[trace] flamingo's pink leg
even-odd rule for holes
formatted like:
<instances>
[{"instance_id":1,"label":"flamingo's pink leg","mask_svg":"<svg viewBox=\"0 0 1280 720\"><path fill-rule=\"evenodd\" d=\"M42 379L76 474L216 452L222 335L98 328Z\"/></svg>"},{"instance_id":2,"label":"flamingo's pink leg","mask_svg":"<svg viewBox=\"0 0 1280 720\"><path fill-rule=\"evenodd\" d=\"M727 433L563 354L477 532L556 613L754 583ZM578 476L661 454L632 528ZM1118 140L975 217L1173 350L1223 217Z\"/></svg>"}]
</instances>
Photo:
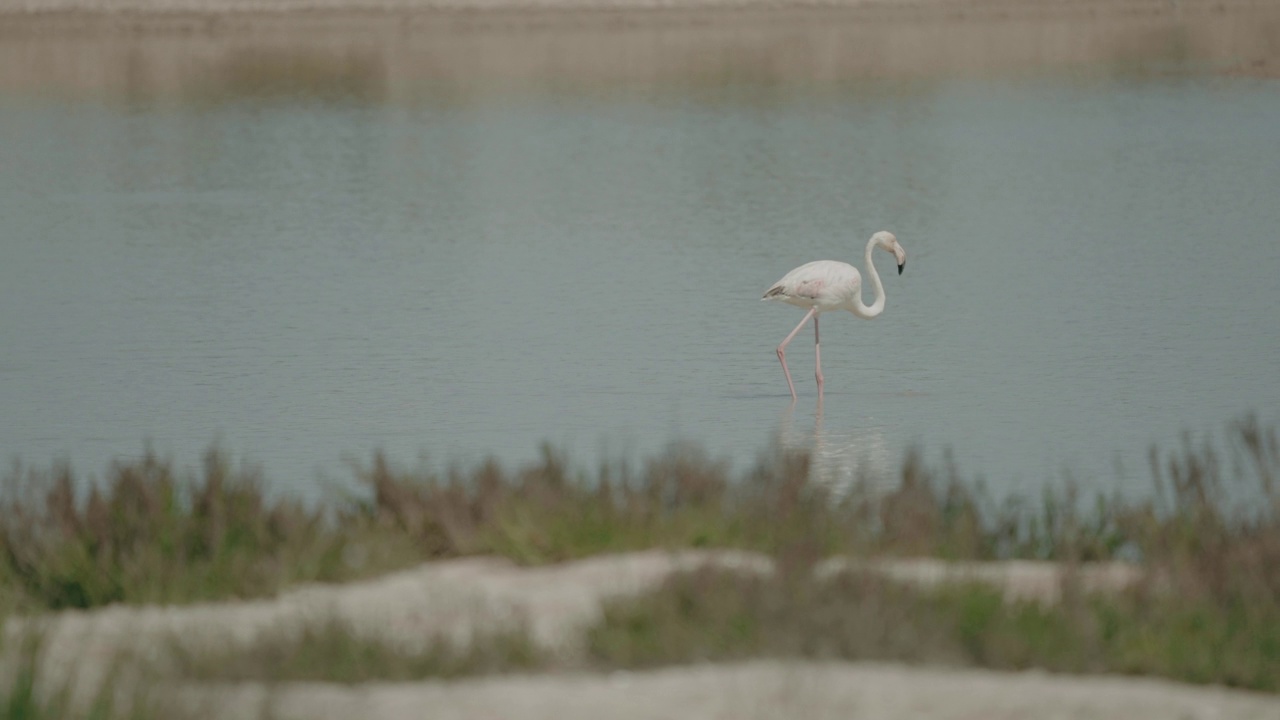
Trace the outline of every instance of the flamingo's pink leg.
<instances>
[{"instance_id":1,"label":"flamingo's pink leg","mask_svg":"<svg viewBox=\"0 0 1280 720\"><path fill-rule=\"evenodd\" d=\"M816 307L810 309L801 321L782 342L777 349L777 355L782 365L787 381L792 398L796 400L796 394L792 380L785 359L785 349L787 345L807 322L812 317L816 317Z\"/></svg>"},{"instance_id":2,"label":"flamingo's pink leg","mask_svg":"<svg viewBox=\"0 0 1280 720\"><path fill-rule=\"evenodd\" d=\"M815 372L819 395L821 397L823 390L824 379L821 368L820 359L819 327L818 326L819 316L815 314L813 318L815 334Z\"/></svg>"}]
</instances>

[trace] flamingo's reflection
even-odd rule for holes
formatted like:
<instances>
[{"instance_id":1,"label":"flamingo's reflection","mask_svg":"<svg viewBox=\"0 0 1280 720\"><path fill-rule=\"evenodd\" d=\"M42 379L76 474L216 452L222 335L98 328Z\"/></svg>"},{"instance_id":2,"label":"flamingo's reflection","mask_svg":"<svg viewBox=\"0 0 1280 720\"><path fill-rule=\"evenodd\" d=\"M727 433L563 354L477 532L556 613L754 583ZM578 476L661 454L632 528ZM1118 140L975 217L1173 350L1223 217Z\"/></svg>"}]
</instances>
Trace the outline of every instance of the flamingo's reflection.
<instances>
[{"instance_id":1,"label":"flamingo's reflection","mask_svg":"<svg viewBox=\"0 0 1280 720\"><path fill-rule=\"evenodd\" d=\"M822 398L819 394L811 433L797 427L795 420L795 403L790 404L784 412L779 423L778 439L780 447L787 451L805 451L810 455L810 480L828 489L834 498L844 498L856 491L876 496L892 491L896 486L889 445L883 428L873 423L836 428L824 427L824 408Z\"/></svg>"}]
</instances>

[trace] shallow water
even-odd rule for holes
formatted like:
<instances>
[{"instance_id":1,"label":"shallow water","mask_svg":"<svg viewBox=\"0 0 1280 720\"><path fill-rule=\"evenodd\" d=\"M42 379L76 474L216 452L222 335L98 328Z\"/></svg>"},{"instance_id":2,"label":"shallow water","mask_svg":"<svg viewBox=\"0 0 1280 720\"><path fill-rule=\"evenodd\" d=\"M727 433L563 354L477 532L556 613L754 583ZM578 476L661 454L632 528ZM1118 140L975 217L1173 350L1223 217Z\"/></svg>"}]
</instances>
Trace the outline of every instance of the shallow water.
<instances>
[{"instance_id":1,"label":"shallow water","mask_svg":"<svg viewBox=\"0 0 1280 720\"><path fill-rule=\"evenodd\" d=\"M1280 97L1276 80L1179 75L767 85L738 81L661 91L633 86L587 92L497 92L464 102L428 93L412 102L252 93L228 99L127 102L24 92L0 97L0 453L37 464L68 457L81 472L100 472L110 458L140 453L144 439L188 465L213 440L262 464L275 486L309 496L344 471L340 461L384 447L397 461L472 462L490 453L510 464L534 458L543 440L568 449L574 462L645 454L686 439L745 466L771 442L816 449L832 476L895 469L913 442L935 455L949 446L965 475L982 475L995 492L1032 491L1062 477L1145 493L1147 445L1175 443L1181 431L1217 431L1249 410L1280 419L1280 143L1274 142ZM879 253L889 306L874 322L836 314L823 316L824 405L815 416L811 334L801 332L787 354L801 398L793 410L773 349L803 313L758 298L786 270L811 259L860 260L869 235L891 228L910 256L903 276Z\"/></svg>"}]
</instances>

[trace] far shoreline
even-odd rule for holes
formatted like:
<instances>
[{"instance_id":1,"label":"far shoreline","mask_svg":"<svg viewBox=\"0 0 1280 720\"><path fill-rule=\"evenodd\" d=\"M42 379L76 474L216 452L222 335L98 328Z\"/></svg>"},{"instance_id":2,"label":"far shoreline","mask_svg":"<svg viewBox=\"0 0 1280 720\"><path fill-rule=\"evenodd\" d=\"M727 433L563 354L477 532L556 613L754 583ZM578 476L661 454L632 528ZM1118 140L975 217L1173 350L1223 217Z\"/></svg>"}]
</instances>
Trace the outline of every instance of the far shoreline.
<instances>
[{"instance_id":1,"label":"far shoreline","mask_svg":"<svg viewBox=\"0 0 1280 720\"><path fill-rule=\"evenodd\" d=\"M442 92L457 96L513 88L594 88L632 84L674 88L743 83L837 87L850 82L927 81L944 77L1025 77L1048 74L1108 76L1209 74L1261 78L1280 78L1280 4L1243 0L935 0L623 0L591 4L580 0L0 0L0 92L125 99L233 97L265 92L352 94L376 102L409 102Z\"/></svg>"},{"instance_id":2,"label":"far shoreline","mask_svg":"<svg viewBox=\"0 0 1280 720\"><path fill-rule=\"evenodd\" d=\"M1052 22L1163 20L1192 23L1205 19L1229 16L1266 17L1280 23L1280 6L1258 0L945 0L605 0L601 3L591 0L0 0L0 32L29 24L93 23L124 26L143 21L170 23L215 19L267 22L272 20L334 22L393 20L400 23L422 20L562 21L573 24L598 21L631 23L766 18L801 19L830 18L916 23L995 22L1043 23Z\"/></svg>"}]
</instances>

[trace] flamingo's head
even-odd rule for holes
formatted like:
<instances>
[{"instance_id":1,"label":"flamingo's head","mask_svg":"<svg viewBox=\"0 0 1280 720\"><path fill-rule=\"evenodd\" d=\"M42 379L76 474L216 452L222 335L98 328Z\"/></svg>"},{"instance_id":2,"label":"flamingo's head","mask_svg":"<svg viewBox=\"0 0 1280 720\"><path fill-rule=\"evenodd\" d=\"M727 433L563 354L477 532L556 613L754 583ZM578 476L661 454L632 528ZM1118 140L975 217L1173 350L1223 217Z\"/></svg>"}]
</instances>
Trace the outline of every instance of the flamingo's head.
<instances>
[{"instance_id":1,"label":"flamingo's head","mask_svg":"<svg viewBox=\"0 0 1280 720\"><path fill-rule=\"evenodd\" d=\"M901 275L905 267L906 257L905 251L899 243L896 237L893 233L886 231L879 231L873 236L873 240L880 247L894 255L897 262L899 275Z\"/></svg>"}]
</instances>

